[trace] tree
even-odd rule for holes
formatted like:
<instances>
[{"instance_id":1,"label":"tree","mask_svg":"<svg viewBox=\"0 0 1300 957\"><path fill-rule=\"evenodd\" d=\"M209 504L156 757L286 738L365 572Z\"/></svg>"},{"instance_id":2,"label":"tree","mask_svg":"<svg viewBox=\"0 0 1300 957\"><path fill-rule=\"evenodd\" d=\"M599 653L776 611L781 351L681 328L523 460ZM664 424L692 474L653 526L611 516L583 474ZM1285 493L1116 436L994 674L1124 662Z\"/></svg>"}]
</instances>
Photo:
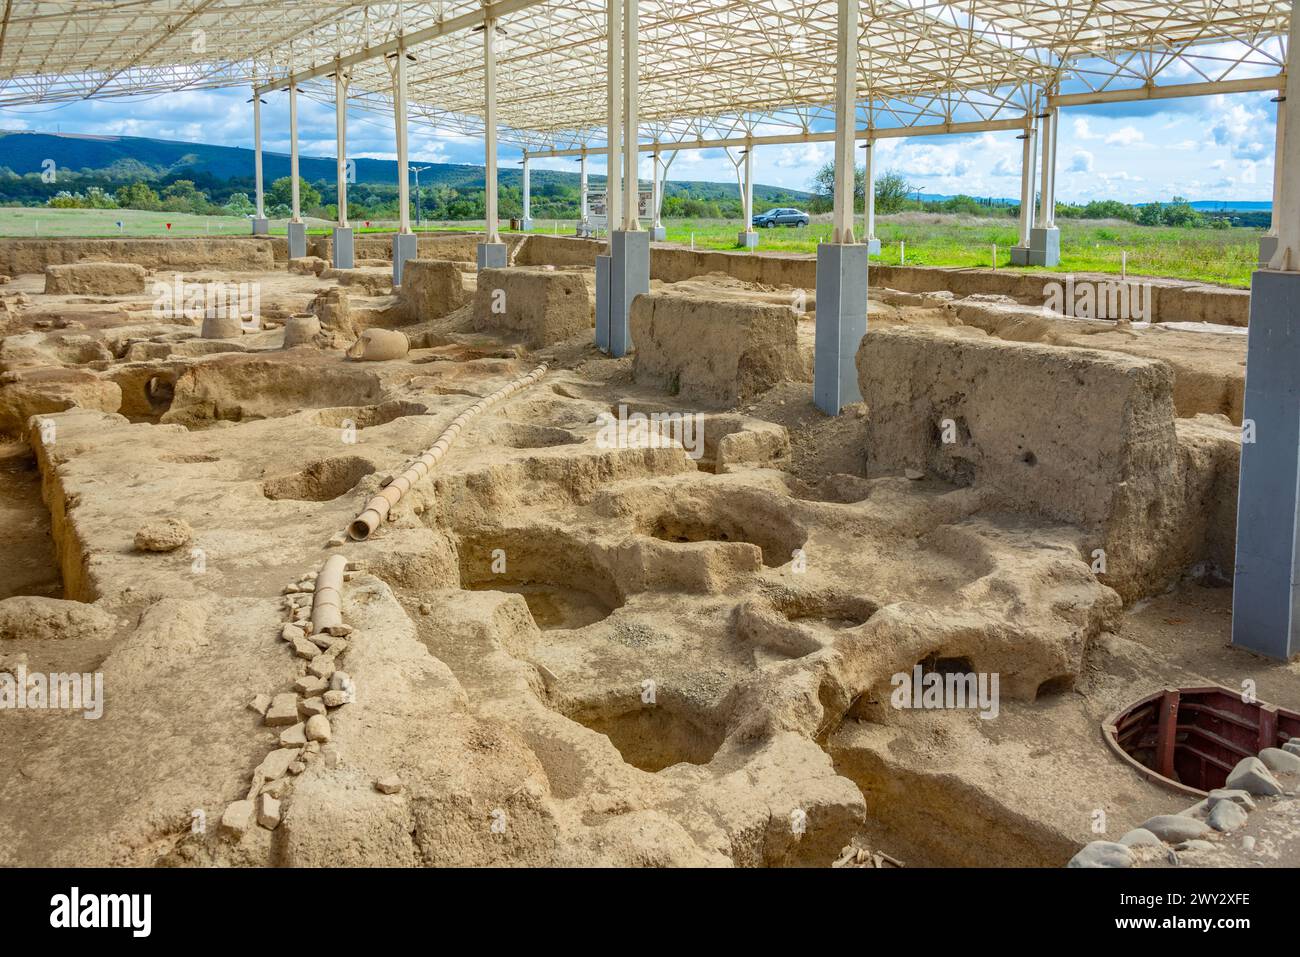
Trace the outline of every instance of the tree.
<instances>
[{"instance_id":1,"label":"tree","mask_svg":"<svg viewBox=\"0 0 1300 957\"><path fill-rule=\"evenodd\" d=\"M275 180L266 195L266 202L270 205L282 205L292 210L292 178L287 176ZM320 205L322 200L320 192L311 184L300 179L299 183L300 205L301 210L309 210Z\"/></svg>"},{"instance_id":2,"label":"tree","mask_svg":"<svg viewBox=\"0 0 1300 957\"><path fill-rule=\"evenodd\" d=\"M876 179L875 186L875 209L878 214L887 214L897 212L903 209L907 197L912 191L912 186L901 173L895 170L887 170Z\"/></svg>"},{"instance_id":3,"label":"tree","mask_svg":"<svg viewBox=\"0 0 1300 957\"><path fill-rule=\"evenodd\" d=\"M255 208L246 193L239 192L232 193L224 207L231 215L240 216L246 216L251 215L255 212Z\"/></svg>"},{"instance_id":4,"label":"tree","mask_svg":"<svg viewBox=\"0 0 1300 957\"><path fill-rule=\"evenodd\" d=\"M158 194L150 187L144 183L137 181L127 186L120 187L115 194L116 201L120 207L144 210L158 210L161 204Z\"/></svg>"}]
</instances>

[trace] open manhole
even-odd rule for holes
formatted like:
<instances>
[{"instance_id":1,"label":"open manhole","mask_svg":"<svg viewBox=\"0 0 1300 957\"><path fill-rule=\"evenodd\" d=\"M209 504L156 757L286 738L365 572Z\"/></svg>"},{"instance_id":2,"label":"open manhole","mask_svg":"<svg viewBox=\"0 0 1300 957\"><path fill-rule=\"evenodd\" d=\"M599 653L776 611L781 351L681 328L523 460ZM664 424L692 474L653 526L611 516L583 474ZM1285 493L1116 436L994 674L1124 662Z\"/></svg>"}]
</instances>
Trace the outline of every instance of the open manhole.
<instances>
[{"instance_id":1,"label":"open manhole","mask_svg":"<svg viewBox=\"0 0 1300 957\"><path fill-rule=\"evenodd\" d=\"M1245 702L1241 693L1219 686L1184 688L1168 688L1154 693L1112 715L1102 725L1103 735L1113 751L1151 781L1193 796L1204 797L1210 790L1223 787L1231 770L1242 760L1268 747L1278 747L1300 734L1300 714L1261 701Z\"/></svg>"}]
</instances>

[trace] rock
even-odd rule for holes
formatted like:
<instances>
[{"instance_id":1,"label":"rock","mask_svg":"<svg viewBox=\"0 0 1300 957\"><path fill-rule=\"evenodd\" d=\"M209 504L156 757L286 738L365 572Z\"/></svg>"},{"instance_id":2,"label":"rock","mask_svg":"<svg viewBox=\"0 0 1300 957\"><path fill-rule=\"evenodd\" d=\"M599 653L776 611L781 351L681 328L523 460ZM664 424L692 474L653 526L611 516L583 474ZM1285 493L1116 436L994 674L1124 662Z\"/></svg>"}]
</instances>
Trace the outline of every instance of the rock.
<instances>
[{"instance_id":1,"label":"rock","mask_svg":"<svg viewBox=\"0 0 1300 957\"><path fill-rule=\"evenodd\" d=\"M1178 812L1179 816L1189 817L1204 820L1209 812L1210 804L1207 798L1192 806L1182 811Z\"/></svg>"},{"instance_id":2,"label":"rock","mask_svg":"<svg viewBox=\"0 0 1300 957\"><path fill-rule=\"evenodd\" d=\"M1134 858L1128 847L1120 843L1105 841L1093 841L1080 850L1069 862L1067 867L1074 868L1128 868L1133 866Z\"/></svg>"},{"instance_id":3,"label":"rock","mask_svg":"<svg viewBox=\"0 0 1300 957\"><path fill-rule=\"evenodd\" d=\"M1221 788L1210 791L1206 800L1212 809L1219 801L1226 800L1233 801L1247 811L1254 811L1257 805L1245 790Z\"/></svg>"},{"instance_id":4,"label":"rock","mask_svg":"<svg viewBox=\"0 0 1300 957\"><path fill-rule=\"evenodd\" d=\"M1292 738L1281 748L1286 752L1295 755L1300 756L1300 738Z\"/></svg>"},{"instance_id":5,"label":"rock","mask_svg":"<svg viewBox=\"0 0 1300 957\"><path fill-rule=\"evenodd\" d=\"M1152 832L1144 828L1139 827L1129 831L1119 839L1119 843L1127 847L1150 846L1163 846L1162 841Z\"/></svg>"},{"instance_id":6,"label":"rock","mask_svg":"<svg viewBox=\"0 0 1300 957\"><path fill-rule=\"evenodd\" d=\"M1174 850L1178 852L1195 851L1212 851L1216 849L1216 845L1208 841L1196 839L1184 841L1174 846Z\"/></svg>"},{"instance_id":7,"label":"rock","mask_svg":"<svg viewBox=\"0 0 1300 957\"><path fill-rule=\"evenodd\" d=\"M284 624L281 630L281 639L287 642L293 642L297 639L306 637L304 630L299 626L292 624Z\"/></svg>"},{"instance_id":8,"label":"rock","mask_svg":"<svg viewBox=\"0 0 1300 957\"><path fill-rule=\"evenodd\" d=\"M310 661L319 655L319 650L315 643L306 638L294 638L292 644L295 654L299 657Z\"/></svg>"},{"instance_id":9,"label":"rock","mask_svg":"<svg viewBox=\"0 0 1300 957\"><path fill-rule=\"evenodd\" d=\"M291 764L289 770L292 775L298 775L302 773L306 770L306 766L305 762L301 760L297 760Z\"/></svg>"},{"instance_id":10,"label":"rock","mask_svg":"<svg viewBox=\"0 0 1300 957\"><path fill-rule=\"evenodd\" d=\"M336 747L332 745L324 745L321 752L323 761L326 768L335 768L339 766L340 760L339 753Z\"/></svg>"},{"instance_id":11,"label":"rock","mask_svg":"<svg viewBox=\"0 0 1300 957\"><path fill-rule=\"evenodd\" d=\"M337 638L333 638L326 647L326 653L330 658L335 659L347 651L349 644L348 639Z\"/></svg>"},{"instance_id":12,"label":"rock","mask_svg":"<svg viewBox=\"0 0 1300 957\"><path fill-rule=\"evenodd\" d=\"M1282 793L1281 787L1262 760L1256 757L1248 757L1242 759L1228 776L1225 784L1227 789L1240 789L1258 797L1276 796Z\"/></svg>"},{"instance_id":13,"label":"rock","mask_svg":"<svg viewBox=\"0 0 1300 957\"><path fill-rule=\"evenodd\" d=\"M324 693L322 700L326 707L331 708L339 707L350 702L350 694L344 690L331 690Z\"/></svg>"},{"instance_id":14,"label":"rock","mask_svg":"<svg viewBox=\"0 0 1300 957\"><path fill-rule=\"evenodd\" d=\"M432 614L432 605L427 602L421 602L418 607L418 613L423 616L427 616Z\"/></svg>"},{"instance_id":15,"label":"rock","mask_svg":"<svg viewBox=\"0 0 1300 957\"><path fill-rule=\"evenodd\" d=\"M280 739L281 748L299 748L304 747L307 743L305 724L301 723L297 723L281 732Z\"/></svg>"},{"instance_id":16,"label":"rock","mask_svg":"<svg viewBox=\"0 0 1300 957\"><path fill-rule=\"evenodd\" d=\"M221 820L221 827L223 831L237 838L242 837L254 824L255 808L253 800L240 800L231 803L223 813Z\"/></svg>"},{"instance_id":17,"label":"rock","mask_svg":"<svg viewBox=\"0 0 1300 957\"><path fill-rule=\"evenodd\" d=\"M311 674L323 679L329 679L336 670L333 656L326 654L321 654L314 657L310 663L308 669Z\"/></svg>"},{"instance_id":18,"label":"rock","mask_svg":"<svg viewBox=\"0 0 1300 957\"><path fill-rule=\"evenodd\" d=\"M1247 852L1253 852L1256 845L1256 837L1248 835L1242 838L1242 849Z\"/></svg>"},{"instance_id":19,"label":"rock","mask_svg":"<svg viewBox=\"0 0 1300 957\"><path fill-rule=\"evenodd\" d=\"M283 726L296 724L298 719L297 695L293 693L283 693L275 695L265 715L265 723L269 726Z\"/></svg>"},{"instance_id":20,"label":"rock","mask_svg":"<svg viewBox=\"0 0 1300 957\"><path fill-rule=\"evenodd\" d=\"M331 739L331 728L328 718L322 715L314 715L306 721L306 736L308 740L326 743Z\"/></svg>"},{"instance_id":21,"label":"rock","mask_svg":"<svg viewBox=\"0 0 1300 957\"><path fill-rule=\"evenodd\" d=\"M281 748L270 752L254 772L254 776L261 775L265 781L270 782L279 779L285 775L290 764L299 757L300 751L296 748Z\"/></svg>"},{"instance_id":22,"label":"rock","mask_svg":"<svg viewBox=\"0 0 1300 957\"><path fill-rule=\"evenodd\" d=\"M1140 826L1167 843L1172 843L1197 838L1204 834L1210 829L1208 824L1195 818L1178 815L1158 815L1145 822Z\"/></svg>"},{"instance_id":23,"label":"rock","mask_svg":"<svg viewBox=\"0 0 1300 957\"><path fill-rule=\"evenodd\" d=\"M1226 833L1239 828L1247 822L1247 812L1238 804L1231 800L1222 800L1215 804L1209 815L1208 823L1215 830Z\"/></svg>"},{"instance_id":24,"label":"rock","mask_svg":"<svg viewBox=\"0 0 1300 957\"><path fill-rule=\"evenodd\" d=\"M264 717L270 707L272 700L269 695L259 694L249 703L248 707Z\"/></svg>"},{"instance_id":25,"label":"rock","mask_svg":"<svg viewBox=\"0 0 1300 957\"><path fill-rule=\"evenodd\" d=\"M1259 752L1259 758L1270 771L1282 773L1300 773L1300 755L1289 752L1283 749L1275 748L1266 748Z\"/></svg>"},{"instance_id":26,"label":"rock","mask_svg":"<svg viewBox=\"0 0 1300 957\"><path fill-rule=\"evenodd\" d=\"M348 539L345 533L340 532L333 535L327 542L326 547L340 547L346 544Z\"/></svg>"},{"instance_id":27,"label":"rock","mask_svg":"<svg viewBox=\"0 0 1300 957\"><path fill-rule=\"evenodd\" d=\"M281 799L287 791L291 780L287 777L282 777L274 781L269 783L263 788L261 793L269 795L277 799Z\"/></svg>"},{"instance_id":28,"label":"rock","mask_svg":"<svg viewBox=\"0 0 1300 957\"><path fill-rule=\"evenodd\" d=\"M904 474L906 478L913 481L917 481L924 478L924 474L922 471L915 469L909 468L904 470ZM1103 842L1093 842L1096 843L1105 843Z\"/></svg>"},{"instance_id":29,"label":"rock","mask_svg":"<svg viewBox=\"0 0 1300 957\"><path fill-rule=\"evenodd\" d=\"M390 774L379 778L375 782L375 788L382 793L387 794L396 794L401 792L404 787L398 775Z\"/></svg>"},{"instance_id":30,"label":"rock","mask_svg":"<svg viewBox=\"0 0 1300 957\"><path fill-rule=\"evenodd\" d=\"M134 546L137 551L156 552L169 552L181 548L190 541L193 534L192 528L183 519L167 518L148 522L137 531L134 538Z\"/></svg>"},{"instance_id":31,"label":"rock","mask_svg":"<svg viewBox=\"0 0 1300 957\"><path fill-rule=\"evenodd\" d=\"M259 798L257 813L257 824L272 831L279 826L281 819L280 800L264 792Z\"/></svg>"},{"instance_id":32,"label":"rock","mask_svg":"<svg viewBox=\"0 0 1300 957\"><path fill-rule=\"evenodd\" d=\"M349 689L352 685L352 680L350 676L347 672L341 670L336 670L330 677L330 689L344 691Z\"/></svg>"},{"instance_id":33,"label":"rock","mask_svg":"<svg viewBox=\"0 0 1300 957\"><path fill-rule=\"evenodd\" d=\"M300 694L308 698L322 694L328 689L328 682L322 678L308 675L299 678L295 685L295 690Z\"/></svg>"},{"instance_id":34,"label":"rock","mask_svg":"<svg viewBox=\"0 0 1300 957\"><path fill-rule=\"evenodd\" d=\"M321 696L307 698L301 702L300 709L305 716L309 718L318 715L324 715L326 712L326 704Z\"/></svg>"}]
</instances>

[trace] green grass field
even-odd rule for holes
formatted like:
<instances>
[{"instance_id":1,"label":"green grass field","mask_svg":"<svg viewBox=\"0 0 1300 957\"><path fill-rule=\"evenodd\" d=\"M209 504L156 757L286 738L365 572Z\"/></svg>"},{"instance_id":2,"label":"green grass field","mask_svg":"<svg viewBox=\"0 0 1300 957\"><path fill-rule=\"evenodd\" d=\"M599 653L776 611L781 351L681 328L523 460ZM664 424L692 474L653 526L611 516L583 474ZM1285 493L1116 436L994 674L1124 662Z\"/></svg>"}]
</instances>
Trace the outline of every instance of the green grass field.
<instances>
[{"instance_id":1,"label":"green grass field","mask_svg":"<svg viewBox=\"0 0 1300 957\"><path fill-rule=\"evenodd\" d=\"M1255 265L1260 230L1241 228L1219 230L1141 226L1121 221L1077 221L1061 220L1062 263L1054 272L1085 272L1120 273L1123 253L1127 253L1128 274L1175 278L1247 287ZM976 217L912 212L877 218L877 234L883 249L875 261L897 265L901 253L907 265L1010 268L1010 247L1017 241L1017 222L1009 217ZM249 220L239 217L213 217L131 210L71 210L0 207L0 237L65 236L157 236L248 235ZM738 222L714 220L665 220L668 241L703 249L737 249ZM823 216L808 227L759 230L760 251L814 253L818 243L829 240L831 227ZM533 233L571 235L574 221L534 221ZM427 230L482 231L482 222L427 223L420 228ZM391 232L392 222L372 222L368 228L360 221L353 223L359 232ZM308 220L309 233L328 233L329 222ZM284 220L271 222L272 233L284 234Z\"/></svg>"}]
</instances>

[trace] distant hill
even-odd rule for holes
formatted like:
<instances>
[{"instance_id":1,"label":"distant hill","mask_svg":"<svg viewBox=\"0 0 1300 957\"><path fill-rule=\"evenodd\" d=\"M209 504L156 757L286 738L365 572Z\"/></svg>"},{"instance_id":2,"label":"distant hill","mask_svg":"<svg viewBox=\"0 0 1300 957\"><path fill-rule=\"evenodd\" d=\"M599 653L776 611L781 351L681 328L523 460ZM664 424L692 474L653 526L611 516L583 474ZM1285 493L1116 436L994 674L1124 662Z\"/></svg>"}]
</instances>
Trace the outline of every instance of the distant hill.
<instances>
[{"instance_id":1,"label":"distant hill","mask_svg":"<svg viewBox=\"0 0 1300 957\"><path fill-rule=\"evenodd\" d=\"M114 179L161 179L183 173L206 174L217 180L251 179L254 171L253 151L247 148L164 140L142 137L44 133L24 131L0 131L0 165L20 174L42 171L44 160L53 159L58 168L80 173L106 173ZM421 163L420 184L428 188L482 189L485 183L484 168L474 164ZM735 182L669 181L664 195L687 194L700 199L738 198L739 190ZM394 185L397 180L397 163L392 160L357 158L356 182ZM336 175L336 158L299 155L300 174L306 181L332 183ZM810 198L809 192L754 184L755 202L800 203ZM534 191L540 194L549 183L577 188L579 173L535 168L531 176ZM287 154L263 151L263 168L266 185L290 173L290 160ZM520 188L521 170L515 164L500 169L501 186ZM590 175L592 188L604 187L604 175Z\"/></svg>"}]
</instances>

